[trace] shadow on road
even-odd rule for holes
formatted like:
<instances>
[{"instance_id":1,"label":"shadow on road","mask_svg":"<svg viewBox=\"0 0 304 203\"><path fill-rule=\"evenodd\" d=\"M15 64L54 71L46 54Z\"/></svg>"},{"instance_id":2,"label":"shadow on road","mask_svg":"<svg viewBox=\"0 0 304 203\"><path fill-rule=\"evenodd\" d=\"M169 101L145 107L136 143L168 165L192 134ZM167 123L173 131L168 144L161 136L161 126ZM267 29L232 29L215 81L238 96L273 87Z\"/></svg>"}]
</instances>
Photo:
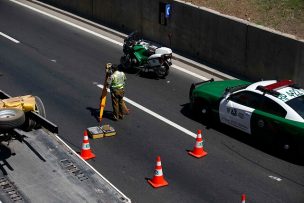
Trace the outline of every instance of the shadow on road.
<instances>
[{"instance_id":1,"label":"shadow on road","mask_svg":"<svg viewBox=\"0 0 304 203\"><path fill-rule=\"evenodd\" d=\"M12 171L14 170L9 164L6 160L11 156L13 155L13 152L12 151L8 146L1 143L0 146L0 171L1 171L3 175L8 175L8 174L4 166Z\"/></svg>"},{"instance_id":2,"label":"shadow on road","mask_svg":"<svg viewBox=\"0 0 304 203\"><path fill-rule=\"evenodd\" d=\"M98 123L99 121L99 119L100 109L98 109L90 107L85 108L90 111L91 115L91 116L95 118ZM103 115L102 117L105 118L112 120L114 120L112 111L104 110Z\"/></svg>"},{"instance_id":3,"label":"shadow on road","mask_svg":"<svg viewBox=\"0 0 304 203\"><path fill-rule=\"evenodd\" d=\"M129 70L123 70L124 73L129 74L134 74L140 77L147 79L155 80L159 80L161 78L158 78L156 74L153 72L145 72L137 68L133 68Z\"/></svg>"},{"instance_id":4,"label":"shadow on road","mask_svg":"<svg viewBox=\"0 0 304 203\"><path fill-rule=\"evenodd\" d=\"M266 138L261 136L249 136L245 133L226 125L220 123L218 117L214 117L209 119L205 121L200 118L197 118L192 115L190 107L190 103L182 105L181 113L186 117L191 119L202 124L208 129L212 128L213 129L234 139L244 143L263 152L294 164L300 165L304 165L303 157L297 154L292 150L287 150L280 147L276 144L273 139Z\"/></svg>"}]
</instances>

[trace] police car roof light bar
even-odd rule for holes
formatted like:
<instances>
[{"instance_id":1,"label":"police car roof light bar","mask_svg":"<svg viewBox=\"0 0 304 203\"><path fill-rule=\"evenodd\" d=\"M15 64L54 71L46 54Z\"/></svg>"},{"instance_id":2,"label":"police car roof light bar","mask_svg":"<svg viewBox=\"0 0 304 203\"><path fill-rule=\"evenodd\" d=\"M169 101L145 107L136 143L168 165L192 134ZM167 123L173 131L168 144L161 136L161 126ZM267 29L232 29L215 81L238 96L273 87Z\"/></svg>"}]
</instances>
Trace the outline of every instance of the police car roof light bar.
<instances>
[{"instance_id":1,"label":"police car roof light bar","mask_svg":"<svg viewBox=\"0 0 304 203\"><path fill-rule=\"evenodd\" d=\"M257 87L256 89L262 92L264 93L262 94L269 94L275 96L279 96L280 94L280 93L274 90L270 90L265 88L265 86L260 86L262 85L258 86Z\"/></svg>"},{"instance_id":2,"label":"police car roof light bar","mask_svg":"<svg viewBox=\"0 0 304 203\"><path fill-rule=\"evenodd\" d=\"M274 90L280 88L286 87L289 86L294 85L294 82L291 80L283 80L279 81L275 83L265 86L264 87L265 89L270 90Z\"/></svg>"}]
</instances>

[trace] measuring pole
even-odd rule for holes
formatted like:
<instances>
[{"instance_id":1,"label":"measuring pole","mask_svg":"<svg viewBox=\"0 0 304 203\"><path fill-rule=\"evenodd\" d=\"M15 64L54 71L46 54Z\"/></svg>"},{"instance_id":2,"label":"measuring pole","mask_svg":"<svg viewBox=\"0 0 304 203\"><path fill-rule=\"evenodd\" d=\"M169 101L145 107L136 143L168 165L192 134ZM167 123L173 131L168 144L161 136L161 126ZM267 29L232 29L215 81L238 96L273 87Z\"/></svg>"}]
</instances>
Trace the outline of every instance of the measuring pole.
<instances>
[{"instance_id":1,"label":"measuring pole","mask_svg":"<svg viewBox=\"0 0 304 203\"><path fill-rule=\"evenodd\" d=\"M104 87L103 87L100 99L100 110L99 119L100 123L101 123L104 110L106 104L107 88L107 81L110 76L110 69L112 65L111 63L107 63L105 68L106 70L106 74L104 83Z\"/></svg>"}]
</instances>

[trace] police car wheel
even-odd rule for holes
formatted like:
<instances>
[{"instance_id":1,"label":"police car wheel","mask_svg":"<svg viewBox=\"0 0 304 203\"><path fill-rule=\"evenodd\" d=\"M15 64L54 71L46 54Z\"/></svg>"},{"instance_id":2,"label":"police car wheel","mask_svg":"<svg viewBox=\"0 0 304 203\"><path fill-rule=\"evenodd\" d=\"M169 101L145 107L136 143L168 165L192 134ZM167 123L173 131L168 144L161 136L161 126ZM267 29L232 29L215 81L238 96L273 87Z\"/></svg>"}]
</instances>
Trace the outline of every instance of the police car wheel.
<instances>
[{"instance_id":1,"label":"police car wheel","mask_svg":"<svg viewBox=\"0 0 304 203\"><path fill-rule=\"evenodd\" d=\"M210 116L210 108L207 102L205 101L203 101L201 106L201 110L202 118L203 120L207 120Z\"/></svg>"},{"instance_id":2,"label":"police car wheel","mask_svg":"<svg viewBox=\"0 0 304 203\"><path fill-rule=\"evenodd\" d=\"M192 114L194 117L194 118L199 120L200 121L206 121L210 114L210 108L207 102L203 100L195 101L192 99L191 98L190 106Z\"/></svg>"}]
</instances>

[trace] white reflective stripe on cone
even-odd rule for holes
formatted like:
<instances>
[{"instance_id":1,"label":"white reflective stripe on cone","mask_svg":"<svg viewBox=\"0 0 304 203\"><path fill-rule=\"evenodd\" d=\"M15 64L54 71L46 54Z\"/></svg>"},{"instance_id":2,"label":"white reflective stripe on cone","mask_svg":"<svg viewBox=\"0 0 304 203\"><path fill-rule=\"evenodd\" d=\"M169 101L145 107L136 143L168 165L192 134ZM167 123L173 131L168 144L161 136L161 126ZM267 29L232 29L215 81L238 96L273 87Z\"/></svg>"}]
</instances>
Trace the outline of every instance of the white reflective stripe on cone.
<instances>
[{"instance_id":1,"label":"white reflective stripe on cone","mask_svg":"<svg viewBox=\"0 0 304 203\"><path fill-rule=\"evenodd\" d=\"M163 173L161 169L160 170L156 169L154 173L155 176L163 176Z\"/></svg>"},{"instance_id":2,"label":"white reflective stripe on cone","mask_svg":"<svg viewBox=\"0 0 304 203\"><path fill-rule=\"evenodd\" d=\"M197 143L196 141L196 146L194 147L199 148L203 148L203 141L198 141Z\"/></svg>"},{"instance_id":3,"label":"white reflective stripe on cone","mask_svg":"<svg viewBox=\"0 0 304 203\"><path fill-rule=\"evenodd\" d=\"M82 149L90 149L90 144L88 143L83 143Z\"/></svg>"}]
</instances>

